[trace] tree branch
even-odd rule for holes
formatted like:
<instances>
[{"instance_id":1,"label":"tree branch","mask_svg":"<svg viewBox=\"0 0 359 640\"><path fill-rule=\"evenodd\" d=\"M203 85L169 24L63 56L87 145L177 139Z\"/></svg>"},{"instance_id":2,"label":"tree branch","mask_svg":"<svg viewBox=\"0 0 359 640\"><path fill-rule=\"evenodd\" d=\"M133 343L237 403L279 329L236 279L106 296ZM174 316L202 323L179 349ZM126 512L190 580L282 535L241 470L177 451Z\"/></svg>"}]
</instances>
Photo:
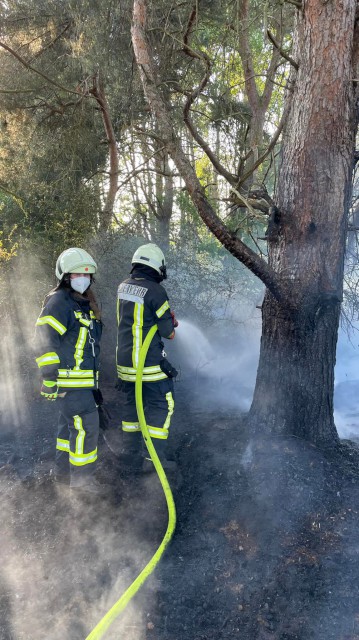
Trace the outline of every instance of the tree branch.
<instances>
[{"instance_id":1,"label":"tree branch","mask_svg":"<svg viewBox=\"0 0 359 640\"><path fill-rule=\"evenodd\" d=\"M272 43L274 46L282 56L285 59L294 67L297 72L299 68L299 67L298 63L287 53L286 53L275 39L273 34L271 33L269 29L267 29L267 34L269 39Z\"/></svg>"},{"instance_id":2,"label":"tree branch","mask_svg":"<svg viewBox=\"0 0 359 640\"><path fill-rule=\"evenodd\" d=\"M12 90L0 89L0 94L13 95L25 93L34 93L35 89L24 89Z\"/></svg>"},{"instance_id":3,"label":"tree branch","mask_svg":"<svg viewBox=\"0 0 359 640\"><path fill-rule=\"evenodd\" d=\"M283 129L289 110L291 100L288 100L286 108L282 115L281 120L278 127L276 132L273 137L267 149L266 150L251 167L240 179L236 185L237 189L241 187L252 174L255 169L260 166L265 159L271 152L275 146Z\"/></svg>"},{"instance_id":4,"label":"tree branch","mask_svg":"<svg viewBox=\"0 0 359 640\"><path fill-rule=\"evenodd\" d=\"M253 111L258 111L260 107L260 98L255 81L255 73L252 55L247 33L249 9L248 4L248 0L240 0L239 4L241 11L240 19L242 24L242 31L240 39L239 37L238 50L241 58L245 80L245 85L250 105Z\"/></svg>"},{"instance_id":5,"label":"tree branch","mask_svg":"<svg viewBox=\"0 0 359 640\"><path fill-rule=\"evenodd\" d=\"M14 50L3 42L0 40L0 47L1 47L13 55L18 61L30 71L31 71L38 75L44 79L49 83L54 86L68 93L78 95L83 95L83 92L75 91L61 85L30 65L27 61Z\"/></svg>"},{"instance_id":6,"label":"tree branch","mask_svg":"<svg viewBox=\"0 0 359 640\"><path fill-rule=\"evenodd\" d=\"M184 38L184 44L183 51L189 56L201 60L205 65L205 74L198 86L188 96L183 110L185 123L193 137L207 155L217 172L225 178L233 187L237 178L227 170L221 163L208 144L200 134L194 124L190 114L190 109L192 105L208 83L211 72L212 64L208 56L203 52L196 52L188 45L189 35L197 16L197 6L195 6L192 11Z\"/></svg>"},{"instance_id":7,"label":"tree branch","mask_svg":"<svg viewBox=\"0 0 359 640\"><path fill-rule=\"evenodd\" d=\"M261 98L262 108L267 110L273 91L273 87L274 79L277 68L280 55L279 51L274 47L272 54L269 66L267 71L264 89Z\"/></svg>"},{"instance_id":8,"label":"tree branch","mask_svg":"<svg viewBox=\"0 0 359 640\"><path fill-rule=\"evenodd\" d=\"M109 178L109 187L105 203L101 215L101 228L107 231L110 225L114 207L118 186L119 164L116 138L110 114L109 106L102 86L99 79L98 73L93 76L93 85L89 92L96 100L100 108L107 138L109 146L109 161L110 165Z\"/></svg>"},{"instance_id":9,"label":"tree branch","mask_svg":"<svg viewBox=\"0 0 359 640\"><path fill-rule=\"evenodd\" d=\"M150 160L163 150L165 147L162 146L159 150L157 150L152 154L143 162L129 174L123 182L122 181L120 185L118 185L118 191L133 178L135 177L142 172L142 166L148 164Z\"/></svg>"},{"instance_id":10,"label":"tree branch","mask_svg":"<svg viewBox=\"0 0 359 640\"><path fill-rule=\"evenodd\" d=\"M302 9L303 7L303 3L299 0L283 0L286 2L295 6L299 9Z\"/></svg>"},{"instance_id":11,"label":"tree branch","mask_svg":"<svg viewBox=\"0 0 359 640\"><path fill-rule=\"evenodd\" d=\"M166 147L186 185L189 194L203 221L215 236L227 249L231 253L261 279L275 297L283 303L286 299L285 292L279 277L269 265L249 247L231 233L214 211L205 195L194 169L185 154L180 141L176 136L168 104L164 101L158 88L160 85L158 73L146 34L146 0L134 0L133 9L133 21L131 30L134 52L145 94L158 123L160 134Z\"/></svg>"}]
</instances>

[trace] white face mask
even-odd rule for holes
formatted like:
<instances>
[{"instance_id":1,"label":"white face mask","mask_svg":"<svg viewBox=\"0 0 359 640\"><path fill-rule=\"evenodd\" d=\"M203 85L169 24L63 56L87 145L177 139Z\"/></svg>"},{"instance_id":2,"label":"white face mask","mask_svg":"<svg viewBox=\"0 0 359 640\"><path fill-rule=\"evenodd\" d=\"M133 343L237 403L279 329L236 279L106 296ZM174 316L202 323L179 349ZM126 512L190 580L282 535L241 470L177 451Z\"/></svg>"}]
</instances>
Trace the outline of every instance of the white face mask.
<instances>
[{"instance_id":1,"label":"white face mask","mask_svg":"<svg viewBox=\"0 0 359 640\"><path fill-rule=\"evenodd\" d=\"M79 276L75 278L72 278L70 281L71 287L76 291L82 294L87 290L90 285L91 281L90 278L83 276Z\"/></svg>"}]
</instances>

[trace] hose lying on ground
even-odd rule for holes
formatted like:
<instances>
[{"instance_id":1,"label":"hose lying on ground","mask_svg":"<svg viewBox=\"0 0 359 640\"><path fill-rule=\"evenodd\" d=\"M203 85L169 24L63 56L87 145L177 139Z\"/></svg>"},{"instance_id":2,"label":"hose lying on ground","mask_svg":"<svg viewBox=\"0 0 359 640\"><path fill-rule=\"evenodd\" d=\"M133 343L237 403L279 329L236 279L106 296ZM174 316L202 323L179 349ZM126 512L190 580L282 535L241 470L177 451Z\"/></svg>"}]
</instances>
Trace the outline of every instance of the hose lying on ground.
<instances>
[{"instance_id":1,"label":"hose lying on ground","mask_svg":"<svg viewBox=\"0 0 359 640\"><path fill-rule=\"evenodd\" d=\"M151 559L134 581L120 598L105 615L87 637L86 640L101 640L105 632L124 609L146 580L153 571L169 543L175 530L176 522L176 512L172 492L165 473L149 434L144 413L142 394L142 384L143 370L146 357L150 344L157 329L157 325L154 325L148 333L139 353L139 359L135 385L136 405L137 413L142 433L146 446L156 470L164 492L166 500L168 512L168 522L167 529L160 545Z\"/></svg>"}]
</instances>

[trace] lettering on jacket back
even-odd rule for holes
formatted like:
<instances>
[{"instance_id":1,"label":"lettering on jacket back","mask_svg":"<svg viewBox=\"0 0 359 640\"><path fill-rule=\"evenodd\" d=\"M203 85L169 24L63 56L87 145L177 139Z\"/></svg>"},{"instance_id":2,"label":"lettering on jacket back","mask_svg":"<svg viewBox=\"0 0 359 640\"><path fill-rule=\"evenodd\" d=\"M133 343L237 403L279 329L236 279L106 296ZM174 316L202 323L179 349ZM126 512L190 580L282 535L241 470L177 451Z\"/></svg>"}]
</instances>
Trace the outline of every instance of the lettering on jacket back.
<instances>
[{"instance_id":1,"label":"lettering on jacket back","mask_svg":"<svg viewBox=\"0 0 359 640\"><path fill-rule=\"evenodd\" d=\"M125 283L121 283L118 288L118 297L119 299L131 301L137 303L143 304L145 296L148 290L147 288L131 284Z\"/></svg>"}]
</instances>

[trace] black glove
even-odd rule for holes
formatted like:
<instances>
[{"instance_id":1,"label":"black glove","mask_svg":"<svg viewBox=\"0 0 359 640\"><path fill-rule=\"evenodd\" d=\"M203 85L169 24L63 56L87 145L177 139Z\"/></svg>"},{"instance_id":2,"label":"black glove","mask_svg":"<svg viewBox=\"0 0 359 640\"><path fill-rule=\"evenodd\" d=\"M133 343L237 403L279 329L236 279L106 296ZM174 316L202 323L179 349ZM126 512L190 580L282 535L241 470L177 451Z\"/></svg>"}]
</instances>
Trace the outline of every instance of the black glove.
<instances>
[{"instance_id":1,"label":"black glove","mask_svg":"<svg viewBox=\"0 0 359 640\"><path fill-rule=\"evenodd\" d=\"M178 372L171 364L167 359L163 358L160 362L159 364L162 371L166 374L168 378L175 378L178 374Z\"/></svg>"}]
</instances>

